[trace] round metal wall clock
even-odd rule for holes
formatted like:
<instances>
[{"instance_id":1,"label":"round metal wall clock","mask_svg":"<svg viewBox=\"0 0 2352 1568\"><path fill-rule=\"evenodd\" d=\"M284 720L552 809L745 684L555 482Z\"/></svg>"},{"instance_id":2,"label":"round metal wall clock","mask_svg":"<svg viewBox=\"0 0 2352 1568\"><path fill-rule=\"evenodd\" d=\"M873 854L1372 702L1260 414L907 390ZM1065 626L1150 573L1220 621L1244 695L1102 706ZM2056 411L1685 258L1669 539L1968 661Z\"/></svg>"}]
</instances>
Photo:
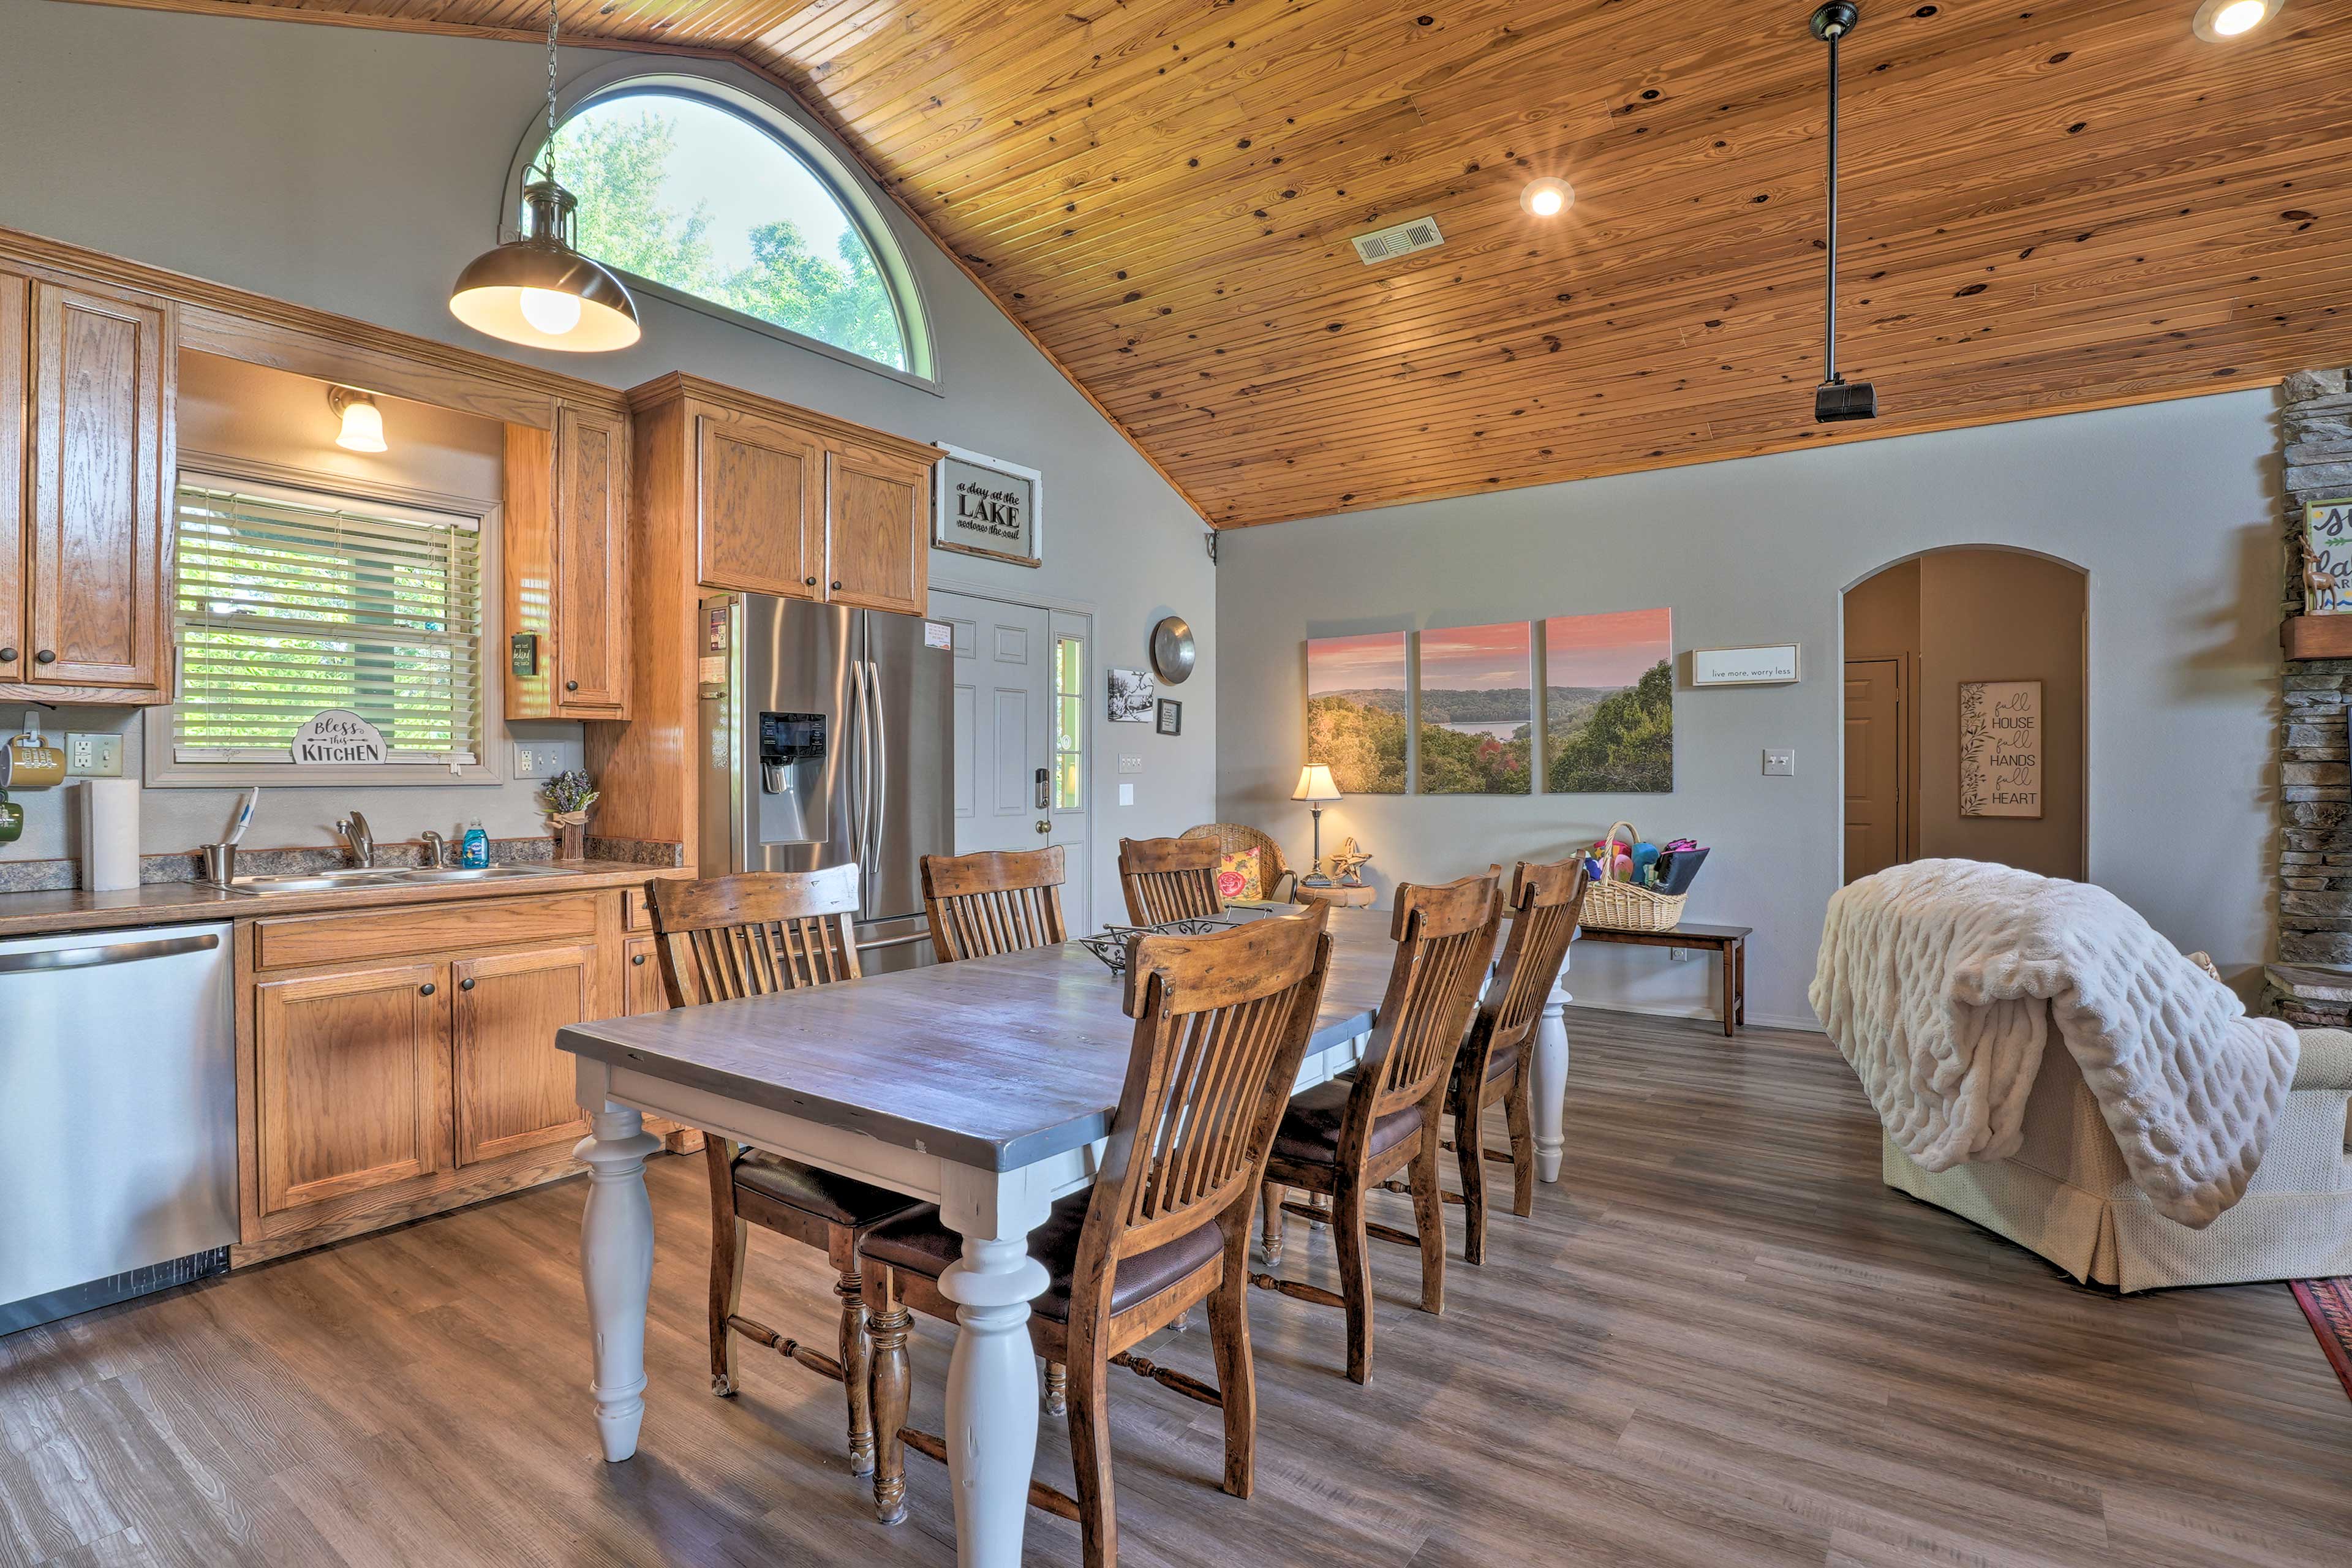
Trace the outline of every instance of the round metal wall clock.
<instances>
[{"instance_id":1,"label":"round metal wall clock","mask_svg":"<svg viewBox=\"0 0 2352 1568\"><path fill-rule=\"evenodd\" d=\"M1192 629L1181 616L1171 616L1160 620L1153 629L1150 639L1150 657L1156 672L1162 682L1170 685L1181 684L1192 672L1196 660L1196 647Z\"/></svg>"}]
</instances>

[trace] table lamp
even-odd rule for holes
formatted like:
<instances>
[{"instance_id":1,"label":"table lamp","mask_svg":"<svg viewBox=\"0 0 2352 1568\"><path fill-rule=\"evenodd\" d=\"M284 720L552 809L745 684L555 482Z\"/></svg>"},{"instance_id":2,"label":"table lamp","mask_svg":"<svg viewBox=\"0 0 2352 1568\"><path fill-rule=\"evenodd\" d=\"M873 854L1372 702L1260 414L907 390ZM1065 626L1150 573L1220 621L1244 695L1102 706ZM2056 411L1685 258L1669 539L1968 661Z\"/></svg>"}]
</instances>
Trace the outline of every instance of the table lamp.
<instances>
[{"instance_id":1,"label":"table lamp","mask_svg":"<svg viewBox=\"0 0 2352 1568\"><path fill-rule=\"evenodd\" d=\"M1309 802L1314 822L1314 854L1309 875L1300 880L1302 886L1327 887L1334 885L1320 871L1319 823L1322 803L1343 798L1326 763L1304 765L1291 799Z\"/></svg>"}]
</instances>

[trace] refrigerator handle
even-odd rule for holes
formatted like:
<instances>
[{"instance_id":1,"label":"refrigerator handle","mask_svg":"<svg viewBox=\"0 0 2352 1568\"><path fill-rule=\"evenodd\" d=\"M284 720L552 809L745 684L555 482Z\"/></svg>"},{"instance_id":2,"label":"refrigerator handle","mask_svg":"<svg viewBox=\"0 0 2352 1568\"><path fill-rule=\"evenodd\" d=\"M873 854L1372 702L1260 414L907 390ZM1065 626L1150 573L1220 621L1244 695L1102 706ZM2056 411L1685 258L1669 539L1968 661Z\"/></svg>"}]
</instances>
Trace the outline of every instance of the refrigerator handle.
<instances>
[{"instance_id":1,"label":"refrigerator handle","mask_svg":"<svg viewBox=\"0 0 2352 1568\"><path fill-rule=\"evenodd\" d=\"M863 661L852 659L849 663L853 734L852 752L856 775L851 796L853 857L863 871L867 828L870 783L870 764L865 689L865 668Z\"/></svg>"},{"instance_id":2,"label":"refrigerator handle","mask_svg":"<svg viewBox=\"0 0 2352 1568\"><path fill-rule=\"evenodd\" d=\"M866 691L872 705L872 731L876 761L876 780L871 826L872 861L878 864L886 834L888 795L887 727L881 705L878 664L868 661Z\"/></svg>"}]
</instances>

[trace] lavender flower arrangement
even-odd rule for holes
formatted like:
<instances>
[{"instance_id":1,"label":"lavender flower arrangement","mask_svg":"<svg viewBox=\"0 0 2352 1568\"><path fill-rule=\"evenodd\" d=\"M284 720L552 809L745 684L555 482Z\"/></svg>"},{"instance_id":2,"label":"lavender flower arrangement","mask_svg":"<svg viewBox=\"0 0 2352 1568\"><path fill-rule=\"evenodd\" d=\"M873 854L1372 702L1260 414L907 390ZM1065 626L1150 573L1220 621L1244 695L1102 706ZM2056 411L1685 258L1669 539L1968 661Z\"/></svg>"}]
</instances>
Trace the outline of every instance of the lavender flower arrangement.
<instances>
[{"instance_id":1,"label":"lavender flower arrangement","mask_svg":"<svg viewBox=\"0 0 2352 1568\"><path fill-rule=\"evenodd\" d=\"M540 794L551 820L562 825L584 825L588 810L601 796L584 770L572 769L556 774L542 784Z\"/></svg>"}]
</instances>

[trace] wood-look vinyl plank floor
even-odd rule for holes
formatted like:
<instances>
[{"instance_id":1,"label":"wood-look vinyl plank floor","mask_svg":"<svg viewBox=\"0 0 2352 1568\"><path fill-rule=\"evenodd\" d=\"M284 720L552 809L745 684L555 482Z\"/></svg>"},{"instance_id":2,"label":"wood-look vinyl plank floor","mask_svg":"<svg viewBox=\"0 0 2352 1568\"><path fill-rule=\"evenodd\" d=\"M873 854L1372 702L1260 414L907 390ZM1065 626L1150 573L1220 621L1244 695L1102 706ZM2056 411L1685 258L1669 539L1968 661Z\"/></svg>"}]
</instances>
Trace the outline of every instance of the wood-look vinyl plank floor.
<instances>
[{"instance_id":1,"label":"wood-look vinyl plank floor","mask_svg":"<svg viewBox=\"0 0 2352 1568\"><path fill-rule=\"evenodd\" d=\"M1112 1384L1123 1561L1136 1568L1470 1568L1470 1564L1824 1565L1828 1568L2179 1568L2322 1563L2352 1543L2352 1412L2286 1290L2273 1285L2118 1297L2077 1287L2033 1256L1880 1184L1876 1124L1850 1073L1819 1036L1759 1027L1728 1042L1711 1025L1575 1010L1565 1173L1526 1222L1497 1213L1485 1269L1450 1262L1444 1318L1420 1313L1414 1255L1376 1242L1375 1381L1361 1390L1345 1381L1339 1314L1253 1292L1261 1446L1255 1498L1222 1495L1218 1415L1133 1378ZM148 1568L155 1564L471 1568L952 1563L952 1510L942 1468L910 1457L908 1523L885 1530L845 1467L838 1390L747 1347L744 1394L722 1403L704 1392L705 1167L696 1157L648 1168L658 1226L647 1415L638 1458L614 1468L596 1458L576 1256L582 1184L566 1182L0 1341L0 1568ZM822 1259L755 1231L746 1310L823 1340L835 1307ZM913 1342L916 1423L938 1429L950 1332L920 1321ZM1293 1219L1282 1274L1336 1288L1328 1235ZM1213 1379L1204 1331L1156 1339L1151 1359ZM1033 1513L1029 1561L1075 1562L1075 1529ZM1069 1484L1064 1430L1042 1424L1040 1474ZM1410 1227L1406 1199L1380 1195L1380 1217Z\"/></svg>"}]
</instances>

